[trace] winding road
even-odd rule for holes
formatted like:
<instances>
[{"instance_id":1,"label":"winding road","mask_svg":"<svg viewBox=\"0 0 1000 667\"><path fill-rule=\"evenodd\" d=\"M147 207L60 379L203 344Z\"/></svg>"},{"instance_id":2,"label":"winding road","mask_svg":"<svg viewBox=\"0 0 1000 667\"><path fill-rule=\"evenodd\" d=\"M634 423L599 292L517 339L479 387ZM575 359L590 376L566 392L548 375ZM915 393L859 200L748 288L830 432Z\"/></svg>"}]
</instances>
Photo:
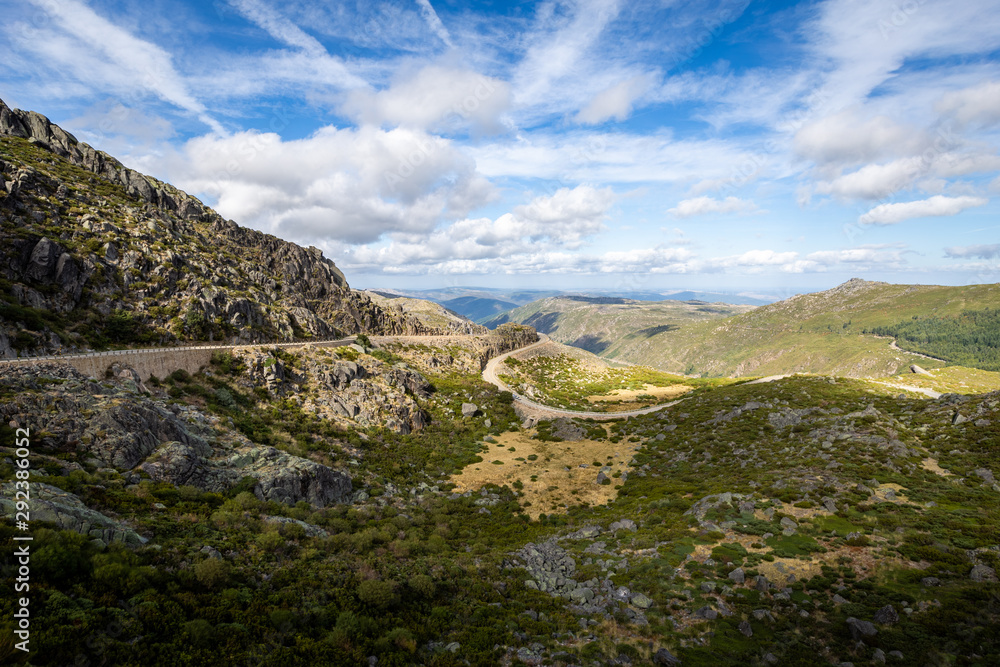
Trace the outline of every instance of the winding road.
<instances>
[{"instance_id":1,"label":"winding road","mask_svg":"<svg viewBox=\"0 0 1000 667\"><path fill-rule=\"evenodd\" d=\"M655 406L632 411L611 413L607 412L599 412L577 411L551 407L531 400L516 392L499 379L497 372L499 365L512 354L525 352L552 342L546 334L539 334L539 341L530 345L502 354L490 360L482 372L482 376L485 381L496 386L501 390L510 392L514 397L516 407L521 417L536 420L562 417L575 418L585 418L599 420L610 420L643 415L652 413L677 404L685 400L684 398Z\"/></svg>"}]
</instances>

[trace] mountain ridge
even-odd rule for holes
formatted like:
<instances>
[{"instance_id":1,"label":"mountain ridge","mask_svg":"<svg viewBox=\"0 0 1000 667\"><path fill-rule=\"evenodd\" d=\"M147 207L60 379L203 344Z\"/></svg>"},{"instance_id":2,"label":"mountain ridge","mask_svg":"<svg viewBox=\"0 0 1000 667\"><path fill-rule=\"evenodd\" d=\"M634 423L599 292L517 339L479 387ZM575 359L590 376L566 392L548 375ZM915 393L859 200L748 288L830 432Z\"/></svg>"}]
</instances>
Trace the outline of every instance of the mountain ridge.
<instances>
[{"instance_id":1,"label":"mountain ridge","mask_svg":"<svg viewBox=\"0 0 1000 667\"><path fill-rule=\"evenodd\" d=\"M8 358L28 350L42 352L129 343L235 339L241 342L316 338L356 333L399 335L444 333L404 313L401 308L379 306L365 295L351 289L341 270L316 247L305 248L262 232L241 227L179 189L126 167L114 158L83 143L39 113L12 110L0 100L0 222L4 247L0 274L5 300L0 306L0 356Z\"/></svg>"}]
</instances>

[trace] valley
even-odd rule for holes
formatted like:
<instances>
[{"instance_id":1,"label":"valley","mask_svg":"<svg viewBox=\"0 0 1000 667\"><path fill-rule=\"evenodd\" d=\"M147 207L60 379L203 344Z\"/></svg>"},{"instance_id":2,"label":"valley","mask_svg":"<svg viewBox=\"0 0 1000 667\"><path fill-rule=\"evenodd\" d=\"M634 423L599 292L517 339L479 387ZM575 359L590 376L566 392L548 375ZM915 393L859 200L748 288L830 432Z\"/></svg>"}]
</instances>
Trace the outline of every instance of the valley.
<instances>
[{"instance_id":1,"label":"valley","mask_svg":"<svg viewBox=\"0 0 1000 667\"><path fill-rule=\"evenodd\" d=\"M15 597L0 597L0 658L9 664L483 665L985 665L1000 662L1000 483L1000 384L990 337L1000 286L935 287L852 280L833 289L764 305L678 301L642 302L610 296L547 297L511 311L488 329L438 304L390 292L359 292L322 252L241 227L179 190L126 168L39 116L0 106L0 288L0 506L14 518L20 481L30 489L28 526L0 523L5 554L31 535L31 656L15 648ZM5 559L2 585L13 591L17 570ZM488 311L511 302L498 299L471 305ZM23 430L31 447L14 446Z\"/></svg>"}]
</instances>

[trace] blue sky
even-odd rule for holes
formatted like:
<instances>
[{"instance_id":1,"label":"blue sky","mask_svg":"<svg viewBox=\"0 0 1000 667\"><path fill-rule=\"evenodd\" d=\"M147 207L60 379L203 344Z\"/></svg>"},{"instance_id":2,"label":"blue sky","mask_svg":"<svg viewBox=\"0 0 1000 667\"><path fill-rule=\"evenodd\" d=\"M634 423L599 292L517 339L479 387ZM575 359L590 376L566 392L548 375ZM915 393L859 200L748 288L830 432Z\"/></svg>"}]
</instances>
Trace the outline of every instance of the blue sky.
<instances>
[{"instance_id":1,"label":"blue sky","mask_svg":"<svg viewBox=\"0 0 1000 667\"><path fill-rule=\"evenodd\" d=\"M963 284L1000 281L1000 1L893 0L658 2L356 2L31 0L4 4L0 97L12 106L40 111L92 145L192 193L239 223L325 250L355 286L438 287L453 285L636 289L681 288L802 291L832 286L852 276L896 282Z\"/></svg>"}]
</instances>

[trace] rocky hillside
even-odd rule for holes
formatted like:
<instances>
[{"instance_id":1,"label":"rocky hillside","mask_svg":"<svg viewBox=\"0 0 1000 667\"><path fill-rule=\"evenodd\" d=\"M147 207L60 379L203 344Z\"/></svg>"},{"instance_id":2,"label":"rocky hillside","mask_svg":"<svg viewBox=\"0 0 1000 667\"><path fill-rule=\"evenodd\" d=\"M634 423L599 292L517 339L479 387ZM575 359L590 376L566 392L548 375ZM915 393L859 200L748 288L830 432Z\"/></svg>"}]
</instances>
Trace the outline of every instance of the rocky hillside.
<instances>
[{"instance_id":1,"label":"rocky hillside","mask_svg":"<svg viewBox=\"0 0 1000 667\"><path fill-rule=\"evenodd\" d=\"M0 346L0 356L65 349L202 340L262 341L332 337L349 333L414 334L438 332L394 307L383 307L350 288L340 270L316 248L304 248L263 233L238 226L178 189L122 166L117 160L81 142L37 113L12 110L0 101Z\"/></svg>"},{"instance_id":2,"label":"rocky hillside","mask_svg":"<svg viewBox=\"0 0 1000 667\"><path fill-rule=\"evenodd\" d=\"M472 321L468 318L442 305L432 301L393 295L371 290L366 290L362 293L369 298L376 304L386 308L400 309L409 316L423 324L429 329L460 335L477 334L487 334L487 328Z\"/></svg>"}]
</instances>

